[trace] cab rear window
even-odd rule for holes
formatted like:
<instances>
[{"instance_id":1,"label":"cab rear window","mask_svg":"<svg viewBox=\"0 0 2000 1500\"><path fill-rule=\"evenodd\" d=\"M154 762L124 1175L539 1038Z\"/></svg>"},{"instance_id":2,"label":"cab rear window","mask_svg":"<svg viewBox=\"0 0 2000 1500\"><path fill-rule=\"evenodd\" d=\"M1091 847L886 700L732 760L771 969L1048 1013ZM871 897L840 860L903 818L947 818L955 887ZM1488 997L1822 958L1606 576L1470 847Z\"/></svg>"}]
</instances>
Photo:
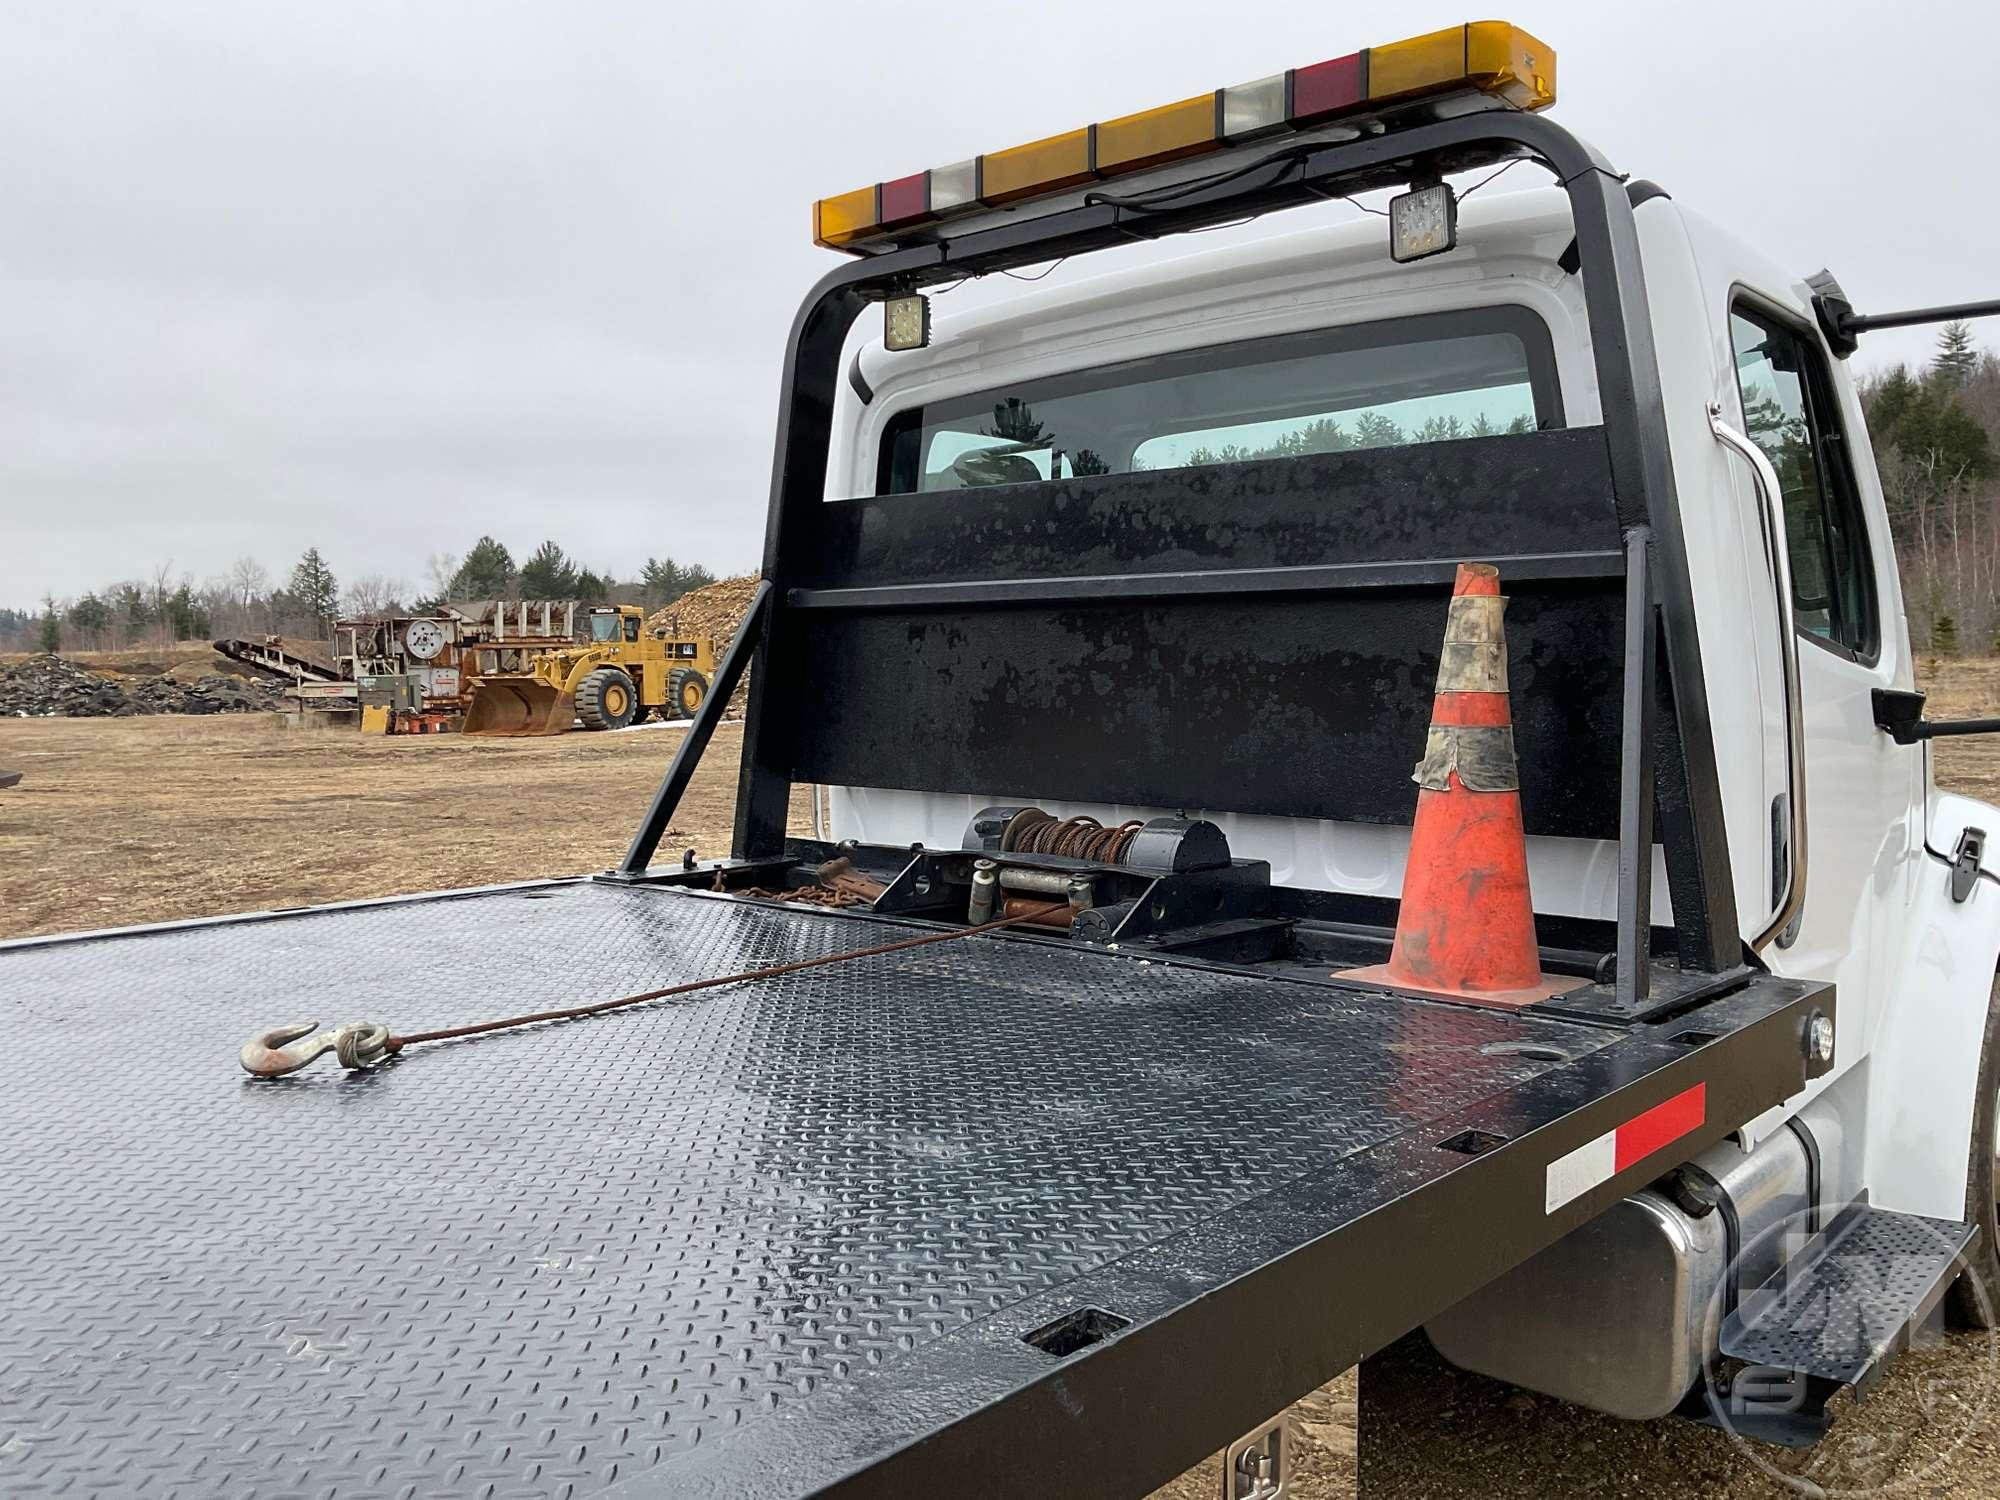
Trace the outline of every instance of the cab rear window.
<instances>
[{"instance_id":1,"label":"cab rear window","mask_svg":"<svg viewBox=\"0 0 2000 1500\"><path fill-rule=\"evenodd\" d=\"M899 412L884 433L877 493L931 492L1098 474L1124 473L1529 431L1563 425L1552 348L1545 324L1525 308L1502 306L1423 316L1227 345L1009 385Z\"/></svg>"}]
</instances>

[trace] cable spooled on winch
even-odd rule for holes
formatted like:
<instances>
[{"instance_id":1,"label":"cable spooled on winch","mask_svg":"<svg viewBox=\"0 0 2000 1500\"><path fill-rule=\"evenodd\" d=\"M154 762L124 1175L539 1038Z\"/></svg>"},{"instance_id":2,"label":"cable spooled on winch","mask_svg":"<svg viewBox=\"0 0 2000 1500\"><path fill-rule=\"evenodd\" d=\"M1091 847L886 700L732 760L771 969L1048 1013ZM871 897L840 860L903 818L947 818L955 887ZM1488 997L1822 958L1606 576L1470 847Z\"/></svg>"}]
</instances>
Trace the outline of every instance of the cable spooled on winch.
<instances>
[{"instance_id":1,"label":"cable spooled on winch","mask_svg":"<svg viewBox=\"0 0 2000 1500\"><path fill-rule=\"evenodd\" d=\"M1106 826L1087 814L1060 820L1030 821L1016 829L1004 852L1059 856L1100 863L1122 864L1138 832L1144 827L1143 821L1134 819L1116 826Z\"/></svg>"}]
</instances>

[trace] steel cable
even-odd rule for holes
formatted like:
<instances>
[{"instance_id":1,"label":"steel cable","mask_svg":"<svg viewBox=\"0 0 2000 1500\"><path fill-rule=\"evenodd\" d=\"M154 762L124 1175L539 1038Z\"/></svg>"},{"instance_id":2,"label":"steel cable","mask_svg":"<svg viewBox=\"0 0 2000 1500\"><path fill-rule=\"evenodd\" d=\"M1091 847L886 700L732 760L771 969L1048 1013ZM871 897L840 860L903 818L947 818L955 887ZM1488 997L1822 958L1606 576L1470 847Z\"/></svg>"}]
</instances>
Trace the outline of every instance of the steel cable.
<instances>
[{"instance_id":1,"label":"steel cable","mask_svg":"<svg viewBox=\"0 0 2000 1500\"><path fill-rule=\"evenodd\" d=\"M1101 863L1122 863L1143 824L1139 819L1114 826L1106 826L1087 814L1067 819L1032 823L1016 832L1007 852L1056 856Z\"/></svg>"},{"instance_id":2,"label":"steel cable","mask_svg":"<svg viewBox=\"0 0 2000 1500\"><path fill-rule=\"evenodd\" d=\"M1067 907L1066 903L1052 902L1022 913L966 928L915 937L885 944L684 983L611 1000L416 1033L390 1035L384 1050L392 1054L411 1044L459 1038L538 1023L573 1019L734 983L778 977L836 963L880 956L1013 927Z\"/></svg>"},{"instance_id":3,"label":"steel cable","mask_svg":"<svg viewBox=\"0 0 2000 1500\"><path fill-rule=\"evenodd\" d=\"M1068 909L1067 902L1050 902L974 926L725 975L689 981L615 999L418 1032L393 1034L376 1022L352 1022L320 1036L310 1036L318 1022L277 1028L254 1039L241 1050L242 1066L256 1077L277 1078L298 1070L329 1049L346 1068L363 1069L411 1045L462 1038L543 1023L575 1019L723 986L783 976L839 963L881 956L1020 926Z\"/></svg>"}]
</instances>

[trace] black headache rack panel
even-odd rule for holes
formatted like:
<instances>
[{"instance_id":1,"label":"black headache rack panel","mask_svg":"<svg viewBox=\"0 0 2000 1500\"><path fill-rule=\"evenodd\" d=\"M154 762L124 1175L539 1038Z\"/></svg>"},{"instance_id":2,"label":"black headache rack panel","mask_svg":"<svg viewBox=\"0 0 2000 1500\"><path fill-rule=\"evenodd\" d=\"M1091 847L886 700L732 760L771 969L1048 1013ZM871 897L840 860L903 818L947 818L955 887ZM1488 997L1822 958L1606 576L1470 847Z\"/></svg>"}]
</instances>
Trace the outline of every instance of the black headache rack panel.
<instances>
[{"instance_id":1,"label":"black headache rack panel","mask_svg":"<svg viewBox=\"0 0 2000 1500\"><path fill-rule=\"evenodd\" d=\"M397 955L390 1021L407 1028L462 1022L473 995L531 1008L855 949L910 930L880 915L808 911L689 890L579 881L0 947L0 1136L0 1492L16 1496L513 1493L656 1496L1144 1493L1805 1083L1804 1027L1832 998L1823 988L1760 976L1669 1025L1621 1027L1460 1007L1136 959L1053 938L990 936L861 960L591 1020L413 1049L365 1074L313 1069L272 1084L236 1073L234 1048L281 1011L344 1017L368 966ZM1581 1186L1556 1164L1668 1100L1688 1132Z\"/></svg>"},{"instance_id":2,"label":"black headache rack panel","mask_svg":"<svg viewBox=\"0 0 2000 1500\"><path fill-rule=\"evenodd\" d=\"M1621 852L1614 984L1624 1013L1640 1013L1655 982L1650 883L1655 835L1664 846L1675 926L1667 958L1685 975L1733 974L1743 962L1688 574L1630 200L1603 160L1545 119L1498 110L1280 157L1151 210L1104 202L938 244L911 246L836 270L810 296L794 327L780 416L762 594L617 873L643 876L735 682L755 658L734 852L749 861L782 854L792 785L800 781L1393 822L1408 820L1452 565L1461 559L1498 562L1507 591L1526 817L1536 832L1616 839ZM1602 426L1399 449L929 495L826 502L830 424L846 332L871 301L924 286L1525 154L1552 169L1571 197L1602 412Z\"/></svg>"},{"instance_id":3,"label":"black headache rack panel","mask_svg":"<svg viewBox=\"0 0 2000 1500\"><path fill-rule=\"evenodd\" d=\"M784 634L770 669L793 689L762 702L765 751L799 781L1408 824L1416 804L1411 769L1424 744L1455 561L1496 561L1511 599L1507 624L1525 814L1531 833L1617 838L1623 567L1602 429L1589 428L1381 450L822 505L807 578L789 597L809 628Z\"/></svg>"}]
</instances>

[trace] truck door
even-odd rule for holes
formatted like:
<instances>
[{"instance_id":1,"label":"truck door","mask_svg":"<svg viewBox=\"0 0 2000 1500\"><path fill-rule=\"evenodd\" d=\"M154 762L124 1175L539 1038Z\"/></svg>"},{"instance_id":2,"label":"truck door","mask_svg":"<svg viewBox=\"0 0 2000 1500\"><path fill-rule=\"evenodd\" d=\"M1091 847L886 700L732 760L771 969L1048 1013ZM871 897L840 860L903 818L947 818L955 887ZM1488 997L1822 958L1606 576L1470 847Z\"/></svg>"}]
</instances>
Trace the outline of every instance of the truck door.
<instances>
[{"instance_id":1,"label":"truck door","mask_svg":"<svg viewBox=\"0 0 2000 1500\"><path fill-rule=\"evenodd\" d=\"M1911 785L1873 719L1871 689L1895 685L1899 636L1883 629L1883 601L1896 599L1894 580L1880 576L1877 560L1889 557L1886 539L1873 545L1868 516L1882 514L1879 496L1865 495L1861 484L1874 482L1872 463L1856 463L1852 443L1867 441L1857 424L1850 436L1829 358L1816 331L1771 303L1739 291L1728 313L1742 430L1765 453L1778 480L1791 569L1805 747L1807 842L1804 907L1795 921L1764 953L1778 973L1836 979L1842 987L1844 1063L1872 1031L1871 1018L1855 1013L1878 992L1866 971L1877 904L1872 895L1893 886L1904 858ZM1773 904L1780 898L1791 851L1781 753L1773 759L1781 779L1767 787L1770 822L1757 836L1768 842ZM1760 929L1772 908L1745 916L1746 932ZM1775 692L1781 677L1774 671L1766 678ZM1765 721L1783 728L1783 711ZM1748 839L1734 845L1750 855Z\"/></svg>"}]
</instances>

